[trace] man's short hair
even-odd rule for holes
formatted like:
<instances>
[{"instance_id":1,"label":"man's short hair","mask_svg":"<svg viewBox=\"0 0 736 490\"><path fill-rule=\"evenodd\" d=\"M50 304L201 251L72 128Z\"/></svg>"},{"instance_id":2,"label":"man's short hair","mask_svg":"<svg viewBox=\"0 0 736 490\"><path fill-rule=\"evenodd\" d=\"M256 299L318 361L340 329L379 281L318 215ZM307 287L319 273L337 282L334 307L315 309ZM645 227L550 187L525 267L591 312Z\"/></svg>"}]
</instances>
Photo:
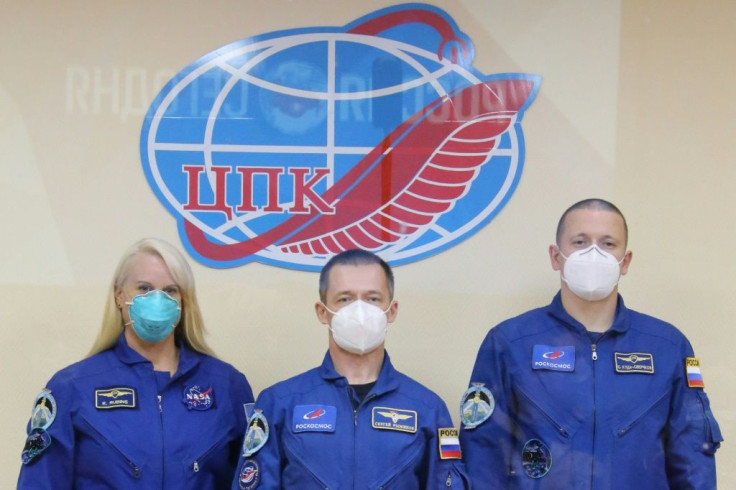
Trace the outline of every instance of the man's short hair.
<instances>
[{"instance_id":1,"label":"man's short hair","mask_svg":"<svg viewBox=\"0 0 736 490\"><path fill-rule=\"evenodd\" d=\"M321 270L319 280L319 293L320 299L324 304L326 301L326 294L329 287L329 275L332 268L337 265L351 265L355 266L377 264L383 269L386 278L389 294L389 299L393 301L394 287L394 277L391 267L382 259L374 253L360 249L352 249L340 253L332 257Z\"/></svg>"},{"instance_id":2,"label":"man's short hair","mask_svg":"<svg viewBox=\"0 0 736 490\"><path fill-rule=\"evenodd\" d=\"M556 233L556 241L559 246L566 219L569 213L575 210L582 209L592 209L610 211L619 215L623 222L625 234L625 246L628 241L628 226L625 218L621 211L612 203L603 199L597 198L590 198L578 202L569 207L562 215L558 223Z\"/></svg>"}]
</instances>

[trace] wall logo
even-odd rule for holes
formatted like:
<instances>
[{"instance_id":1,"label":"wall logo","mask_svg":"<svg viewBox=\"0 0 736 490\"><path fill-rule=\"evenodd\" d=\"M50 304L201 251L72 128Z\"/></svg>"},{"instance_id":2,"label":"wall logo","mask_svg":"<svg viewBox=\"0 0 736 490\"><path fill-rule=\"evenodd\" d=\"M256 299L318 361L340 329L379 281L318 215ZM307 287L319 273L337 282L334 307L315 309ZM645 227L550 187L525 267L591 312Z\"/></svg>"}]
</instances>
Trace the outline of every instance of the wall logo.
<instances>
[{"instance_id":1,"label":"wall logo","mask_svg":"<svg viewBox=\"0 0 736 490\"><path fill-rule=\"evenodd\" d=\"M176 217L182 242L192 256L210 267L234 267L253 261L302 270L318 270L334 253L357 247L373 250L394 266L416 261L440 252L464 240L488 223L508 201L520 178L524 154L521 118L538 93L540 77L519 73L484 75L473 68L474 46L444 11L427 5L411 4L382 9L342 27L305 28L258 35L220 48L187 66L164 87L145 116L141 137L141 159L147 179L162 204Z\"/></svg>"}]
</instances>

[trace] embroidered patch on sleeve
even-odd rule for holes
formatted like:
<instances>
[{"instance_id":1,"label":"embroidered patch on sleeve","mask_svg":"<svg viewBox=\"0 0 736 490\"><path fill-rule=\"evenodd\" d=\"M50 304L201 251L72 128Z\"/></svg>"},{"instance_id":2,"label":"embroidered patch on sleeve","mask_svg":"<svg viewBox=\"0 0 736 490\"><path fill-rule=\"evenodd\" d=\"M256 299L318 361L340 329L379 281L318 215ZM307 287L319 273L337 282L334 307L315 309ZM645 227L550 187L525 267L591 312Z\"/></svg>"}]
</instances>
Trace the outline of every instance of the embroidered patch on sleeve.
<instances>
[{"instance_id":1,"label":"embroidered patch on sleeve","mask_svg":"<svg viewBox=\"0 0 736 490\"><path fill-rule=\"evenodd\" d=\"M269 435L269 427L267 419L260 409L255 409L253 414L249 420L249 426L246 432L243 444L243 453L246 458L254 454L264 446L268 439Z\"/></svg>"},{"instance_id":2,"label":"embroidered patch on sleeve","mask_svg":"<svg viewBox=\"0 0 736 490\"><path fill-rule=\"evenodd\" d=\"M56 416L57 408L56 400L48 389L44 389L39 393L34 401L31 418L31 429L40 429L45 430L49 428L53 422Z\"/></svg>"},{"instance_id":3,"label":"embroidered patch on sleeve","mask_svg":"<svg viewBox=\"0 0 736 490\"><path fill-rule=\"evenodd\" d=\"M462 397L460 405L460 412L461 420L465 428L469 430L474 428L481 424L491 416L495 407L495 401L493 396L489 389L484 386L484 383L472 382L470 387L466 390Z\"/></svg>"},{"instance_id":4,"label":"embroidered patch on sleeve","mask_svg":"<svg viewBox=\"0 0 736 490\"><path fill-rule=\"evenodd\" d=\"M238 482L240 490L251 490L256 489L260 481L260 472L259 467L256 461L251 459L246 459L241 467L238 477Z\"/></svg>"},{"instance_id":5,"label":"embroidered patch on sleeve","mask_svg":"<svg viewBox=\"0 0 736 490\"><path fill-rule=\"evenodd\" d=\"M136 408L136 392L134 388L128 387L113 387L115 388L95 389L95 408L100 409L131 408Z\"/></svg>"},{"instance_id":6,"label":"embroidered patch on sleeve","mask_svg":"<svg viewBox=\"0 0 736 490\"><path fill-rule=\"evenodd\" d=\"M700 371L700 367L699 360L693 357L687 357L685 360L686 371L688 387L693 388L704 388L704 382Z\"/></svg>"},{"instance_id":7,"label":"embroidered patch on sleeve","mask_svg":"<svg viewBox=\"0 0 736 490\"><path fill-rule=\"evenodd\" d=\"M459 438L459 431L454 428L438 428L439 450L440 459L461 459L462 455Z\"/></svg>"}]
</instances>

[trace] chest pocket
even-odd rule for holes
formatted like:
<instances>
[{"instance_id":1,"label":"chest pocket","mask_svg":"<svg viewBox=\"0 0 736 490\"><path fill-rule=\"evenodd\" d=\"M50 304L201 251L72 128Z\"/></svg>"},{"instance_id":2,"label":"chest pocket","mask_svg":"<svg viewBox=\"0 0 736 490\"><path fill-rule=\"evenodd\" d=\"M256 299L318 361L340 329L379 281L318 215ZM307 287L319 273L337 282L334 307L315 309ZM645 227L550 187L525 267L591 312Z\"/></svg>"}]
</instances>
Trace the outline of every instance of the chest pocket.
<instances>
[{"instance_id":1,"label":"chest pocket","mask_svg":"<svg viewBox=\"0 0 736 490\"><path fill-rule=\"evenodd\" d=\"M523 444L527 439L544 437L557 440L566 441L573 437L584 421L579 417L573 416L571 412L566 414L551 406L539 397L532 396L525 388L517 385L514 389L516 394L517 426L517 437ZM539 424L542 419L547 424Z\"/></svg>"},{"instance_id":2,"label":"chest pocket","mask_svg":"<svg viewBox=\"0 0 736 490\"><path fill-rule=\"evenodd\" d=\"M87 479L91 481L105 481L114 480L115 474L124 473L135 479L140 478L143 469L142 465L145 459L142 455L131 450L126 442L127 438L119 434L115 437L110 431L102 428L99 423L95 424L83 416L78 428L77 443L77 453L75 459L81 464L74 470L82 480ZM118 472L113 472L111 468L118 468Z\"/></svg>"},{"instance_id":3,"label":"chest pocket","mask_svg":"<svg viewBox=\"0 0 736 490\"><path fill-rule=\"evenodd\" d=\"M318 476L314 472L294 450L290 448L288 444L284 444L284 450L289 463L284 470L282 478L283 478L283 488L297 488L307 490L328 489L332 487L326 483Z\"/></svg>"},{"instance_id":4,"label":"chest pocket","mask_svg":"<svg viewBox=\"0 0 736 490\"><path fill-rule=\"evenodd\" d=\"M654 430L654 437L662 429L663 421L667 419L668 403L670 396L670 390L662 395L652 403L643 407L628 418L623 420L619 420L614 426L614 434L620 438L625 436L630 432L635 430L640 426L646 430ZM651 421L661 421L656 424L652 424ZM661 416L656 415L661 412L663 412Z\"/></svg>"},{"instance_id":5,"label":"chest pocket","mask_svg":"<svg viewBox=\"0 0 736 490\"><path fill-rule=\"evenodd\" d=\"M406 451L406 457L386 472L386 476L380 481L370 487L380 490L395 489L415 488L419 487L419 477L417 474L417 470L426 472L426 468L421 468L421 463L423 456L425 447L420 444L415 444Z\"/></svg>"}]
</instances>

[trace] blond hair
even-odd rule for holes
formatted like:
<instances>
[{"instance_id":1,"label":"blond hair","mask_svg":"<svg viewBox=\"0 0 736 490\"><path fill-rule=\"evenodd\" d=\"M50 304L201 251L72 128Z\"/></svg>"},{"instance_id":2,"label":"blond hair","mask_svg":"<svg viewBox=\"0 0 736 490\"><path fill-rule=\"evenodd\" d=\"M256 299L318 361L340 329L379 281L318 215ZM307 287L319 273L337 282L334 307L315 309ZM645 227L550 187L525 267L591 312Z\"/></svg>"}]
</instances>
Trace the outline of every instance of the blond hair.
<instances>
[{"instance_id":1,"label":"blond hair","mask_svg":"<svg viewBox=\"0 0 736 490\"><path fill-rule=\"evenodd\" d=\"M115 271L109 290L104 312L100 331L88 355L90 356L111 348L115 345L124 327L122 314L116 303L116 293L122 286L127 278L132 260L136 255L144 253L160 257L166 265L180 290L181 298L181 319L175 331L175 335L194 350L211 355L215 355L206 343L204 337L205 329L200 309L196 297L194 279L191 268L182 254L169 243L157 238L145 238L132 245L123 255Z\"/></svg>"}]
</instances>

